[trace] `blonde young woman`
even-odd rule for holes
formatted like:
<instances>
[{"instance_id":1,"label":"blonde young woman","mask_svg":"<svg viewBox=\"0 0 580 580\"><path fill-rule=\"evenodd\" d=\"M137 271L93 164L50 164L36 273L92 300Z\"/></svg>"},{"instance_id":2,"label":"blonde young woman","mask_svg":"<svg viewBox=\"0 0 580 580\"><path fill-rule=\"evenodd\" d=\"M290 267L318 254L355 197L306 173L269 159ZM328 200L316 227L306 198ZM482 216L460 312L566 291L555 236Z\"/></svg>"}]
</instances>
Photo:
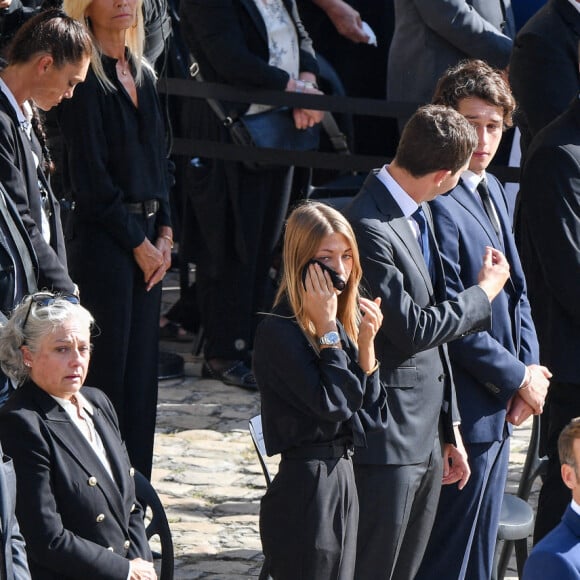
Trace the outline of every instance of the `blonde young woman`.
<instances>
[{"instance_id":1,"label":"blonde young woman","mask_svg":"<svg viewBox=\"0 0 580 580\"><path fill-rule=\"evenodd\" d=\"M70 269L86 305L94 315L101 332L96 339L89 381L104 386L118 413L121 428L133 465L149 477L151 470L157 394L158 328L162 280L171 263L172 234L168 196L170 181L165 146L165 130L152 70L143 57L143 20L140 0L65 0L64 9L69 15L86 24L97 47L82 91L77 91L73 99L59 110L59 123L64 137L66 170L64 176L76 205L67 241Z\"/></svg>"},{"instance_id":2,"label":"blonde young woman","mask_svg":"<svg viewBox=\"0 0 580 580\"><path fill-rule=\"evenodd\" d=\"M284 274L272 314L265 317L257 329L253 367L261 395L263 429L267 451L270 455L281 453L279 470L261 503L260 527L263 550L274 579L348 580L353 578L358 517L358 504L351 458L356 446L365 446L365 431L381 426L386 417L386 396L380 383L374 348L374 338L382 322L380 299L370 300L359 296L361 269L355 238L350 225L340 213L324 204L308 203L294 210L287 221L284 246ZM330 268L346 284L343 290L337 290L326 267Z\"/></svg>"}]
</instances>

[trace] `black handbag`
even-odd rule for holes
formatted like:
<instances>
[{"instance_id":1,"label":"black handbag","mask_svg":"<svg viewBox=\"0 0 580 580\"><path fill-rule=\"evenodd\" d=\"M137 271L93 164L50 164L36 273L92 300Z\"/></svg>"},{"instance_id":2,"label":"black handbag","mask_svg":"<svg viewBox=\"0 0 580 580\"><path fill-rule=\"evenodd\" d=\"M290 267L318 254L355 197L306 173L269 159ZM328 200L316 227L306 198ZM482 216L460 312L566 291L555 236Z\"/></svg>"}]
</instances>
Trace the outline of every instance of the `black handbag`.
<instances>
[{"instance_id":1,"label":"black handbag","mask_svg":"<svg viewBox=\"0 0 580 580\"><path fill-rule=\"evenodd\" d=\"M304 129L297 129L294 120L291 109L284 107L279 107L259 113L241 116L230 125L230 132L234 142L241 145L263 148L305 151L318 149L320 134L320 124Z\"/></svg>"}]
</instances>

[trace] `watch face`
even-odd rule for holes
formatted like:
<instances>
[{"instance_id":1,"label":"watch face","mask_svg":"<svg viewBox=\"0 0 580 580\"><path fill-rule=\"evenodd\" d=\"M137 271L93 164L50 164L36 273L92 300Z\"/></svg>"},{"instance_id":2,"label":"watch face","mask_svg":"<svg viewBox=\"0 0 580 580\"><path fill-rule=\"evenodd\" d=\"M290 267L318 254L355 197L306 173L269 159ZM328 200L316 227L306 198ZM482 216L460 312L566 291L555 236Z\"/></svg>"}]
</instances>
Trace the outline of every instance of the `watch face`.
<instances>
[{"instance_id":1,"label":"watch face","mask_svg":"<svg viewBox=\"0 0 580 580\"><path fill-rule=\"evenodd\" d=\"M332 331L325 334L321 337L319 341L321 345L334 345L339 343L340 341L340 337L337 331Z\"/></svg>"}]
</instances>

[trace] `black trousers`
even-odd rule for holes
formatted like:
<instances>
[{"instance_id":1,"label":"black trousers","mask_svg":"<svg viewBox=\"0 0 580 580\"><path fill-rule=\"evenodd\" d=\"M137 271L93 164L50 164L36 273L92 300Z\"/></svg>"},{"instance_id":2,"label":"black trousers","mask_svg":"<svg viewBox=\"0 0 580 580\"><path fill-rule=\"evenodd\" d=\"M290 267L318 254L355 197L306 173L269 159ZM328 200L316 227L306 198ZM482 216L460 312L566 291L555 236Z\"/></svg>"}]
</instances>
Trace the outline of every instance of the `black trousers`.
<instances>
[{"instance_id":1,"label":"black trousers","mask_svg":"<svg viewBox=\"0 0 580 580\"><path fill-rule=\"evenodd\" d=\"M269 310L270 304L264 303L269 281L268 275L275 247L280 236L288 208L293 168L277 168L258 172L249 172L241 169L239 184L239 221L242 225L246 259L241 260L233 243L227 253L224 266L216 277L210 274L213 265L209 260L209 252L200 252L197 268L198 295L205 336L205 358L239 359L248 361L257 321L256 312Z\"/></svg>"},{"instance_id":2,"label":"black trousers","mask_svg":"<svg viewBox=\"0 0 580 580\"><path fill-rule=\"evenodd\" d=\"M142 272L136 263L131 252L124 250L106 231L91 225L83 224L75 229L75 235L68 245L69 264L73 280L79 285L81 302L94 316L97 328L91 339L94 345L86 384L102 389L110 397L118 416L121 433L125 441L132 465L150 479L152 465L158 385L158 342L161 290L160 283L147 293ZM142 220L144 229L152 241L155 236L154 218Z\"/></svg>"},{"instance_id":3,"label":"black trousers","mask_svg":"<svg viewBox=\"0 0 580 580\"><path fill-rule=\"evenodd\" d=\"M360 510L355 579L360 580L411 580L417 573L426 548L435 517L440 493L443 469L441 444L438 436L434 441L433 451L423 463L410 465L371 465L355 464L355 474Z\"/></svg>"},{"instance_id":4,"label":"black trousers","mask_svg":"<svg viewBox=\"0 0 580 580\"><path fill-rule=\"evenodd\" d=\"M537 512L534 533L534 543L536 543L561 522L561 518L572 498L570 489L565 486L562 480L557 445L559 434L570 420L580 415L580 384L552 381L548 393L546 404L541 419L542 445L548 457L548 467L546 477L539 495Z\"/></svg>"},{"instance_id":5,"label":"black trousers","mask_svg":"<svg viewBox=\"0 0 580 580\"><path fill-rule=\"evenodd\" d=\"M278 473L261 501L260 518L260 532L264 555L270 566L270 575L276 580L352 580L354 572L358 515L358 503L352 461L345 457L334 459L282 459Z\"/></svg>"}]
</instances>

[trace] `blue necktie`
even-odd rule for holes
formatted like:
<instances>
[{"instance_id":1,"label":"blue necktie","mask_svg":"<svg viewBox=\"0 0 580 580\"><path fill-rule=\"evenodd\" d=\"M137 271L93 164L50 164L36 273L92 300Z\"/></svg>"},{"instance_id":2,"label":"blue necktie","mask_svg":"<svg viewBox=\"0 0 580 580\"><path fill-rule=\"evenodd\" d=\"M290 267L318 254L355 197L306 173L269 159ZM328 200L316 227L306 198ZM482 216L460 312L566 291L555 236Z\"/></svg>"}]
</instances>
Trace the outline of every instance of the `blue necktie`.
<instances>
[{"instance_id":1,"label":"blue necktie","mask_svg":"<svg viewBox=\"0 0 580 580\"><path fill-rule=\"evenodd\" d=\"M421 247L424 259L432 281L433 283L435 279L435 271L433 261L431 257L428 229L425 215L421 206L411 215L419 226L420 236L419 243Z\"/></svg>"}]
</instances>

